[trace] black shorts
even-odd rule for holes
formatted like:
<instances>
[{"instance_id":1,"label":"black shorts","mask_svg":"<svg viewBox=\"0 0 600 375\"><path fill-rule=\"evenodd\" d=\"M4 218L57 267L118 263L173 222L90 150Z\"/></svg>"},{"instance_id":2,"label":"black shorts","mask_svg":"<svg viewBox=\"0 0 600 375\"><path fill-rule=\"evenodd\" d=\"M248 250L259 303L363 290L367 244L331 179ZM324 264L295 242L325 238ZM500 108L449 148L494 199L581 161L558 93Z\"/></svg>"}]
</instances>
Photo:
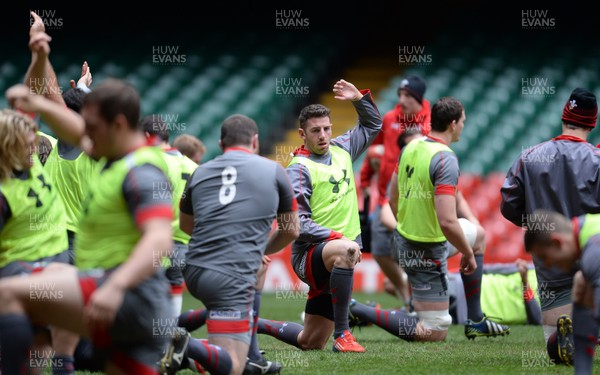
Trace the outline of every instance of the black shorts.
<instances>
[{"instance_id":1,"label":"black shorts","mask_svg":"<svg viewBox=\"0 0 600 375\"><path fill-rule=\"evenodd\" d=\"M297 276L309 286L308 298L304 313L322 316L333 321L333 308L329 282L330 282L331 273L327 270L322 257L323 250L327 242L323 242L311 248L300 256L300 261L294 264L294 270Z\"/></svg>"}]
</instances>

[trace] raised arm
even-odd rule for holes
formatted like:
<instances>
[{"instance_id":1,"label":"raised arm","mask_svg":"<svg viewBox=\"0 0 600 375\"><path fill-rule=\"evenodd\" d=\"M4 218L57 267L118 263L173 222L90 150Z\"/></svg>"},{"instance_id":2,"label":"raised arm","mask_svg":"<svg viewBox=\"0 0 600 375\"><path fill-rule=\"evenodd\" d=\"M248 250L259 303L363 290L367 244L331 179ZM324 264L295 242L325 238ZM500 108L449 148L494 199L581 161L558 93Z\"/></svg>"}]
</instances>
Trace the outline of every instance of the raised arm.
<instances>
[{"instance_id":1,"label":"raised arm","mask_svg":"<svg viewBox=\"0 0 600 375\"><path fill-rule=\"evenodd\" d=\"M88 148L84 143L85 138L85 124L83 118L78 114L64 106L39 95L33 94L30 92L29 88L24 85L16 85L6 90L6 97L11 106L22 111L38 113L60 139L64 140L68 143L78 146L85 150Z\"/></svg>"},{"instance_id":2,"label":"raised arm","mask_svg":"<svg viewBox=\"0 0 600 375\"><path fill-rule=\"evenodd\" d=\"M31 51L31 62L25 77L25 85L29 87L32 92L43 96L61 105L65 105L57 77L48 57L50 50L49 43L52 39L49 35L45 33L45 27L42 19L32 10L31 15L34 21L30 28L30 33L29 47Z\"/></svg>"},{"instance_id":3,"label":"raised arm","mask_svg":"<svg viewBox=\"0 0 600 375\"><path fill-rule=\"evenodd\" d=\"M358 124L352 129L340 136L332 139L331 143L340 147L349 152L354 162L370 145L380 132L382 125L382 118L371 96L370 90L359 90L351 83L344 80L339 80L334 86L333 91L336 99L351 101L358 115Z\"/></svg>"}]
</instances>

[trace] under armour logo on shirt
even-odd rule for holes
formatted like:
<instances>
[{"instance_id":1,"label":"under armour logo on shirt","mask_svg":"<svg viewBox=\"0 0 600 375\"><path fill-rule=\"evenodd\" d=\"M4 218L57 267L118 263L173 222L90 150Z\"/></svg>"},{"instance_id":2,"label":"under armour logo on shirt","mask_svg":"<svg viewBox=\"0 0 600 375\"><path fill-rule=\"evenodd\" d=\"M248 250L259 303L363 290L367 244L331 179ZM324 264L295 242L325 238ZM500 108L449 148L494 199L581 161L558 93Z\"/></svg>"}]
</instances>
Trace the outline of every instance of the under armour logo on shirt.
<instances>
[{"instance_id":1,"label":"under armour logo on shirt","mask_svg":"<svg viewBox=\"0 0 600 375\"><path fill-rule=\"evenodd\" d=\"M334 175L330 176L329 182L334 185L333 190L332 188L332 193L339 193L339 185L345 182L349 184L350 184L350 178L347 178L347 170L343 168L343 176L340 180L336 180L333 176Z\"/></svg>"},{"instance_id":2,"label":"under armour logo on shirt","mask_svg":"<svg viewBox=\"0 0 600 375\"><path fill-rule=\"evenodd\" d=\"M576 107L577 107L576 100L572 99L574 100L570 100L569 103L569 109L571 110Z\"/></svg>"}]
</instances>

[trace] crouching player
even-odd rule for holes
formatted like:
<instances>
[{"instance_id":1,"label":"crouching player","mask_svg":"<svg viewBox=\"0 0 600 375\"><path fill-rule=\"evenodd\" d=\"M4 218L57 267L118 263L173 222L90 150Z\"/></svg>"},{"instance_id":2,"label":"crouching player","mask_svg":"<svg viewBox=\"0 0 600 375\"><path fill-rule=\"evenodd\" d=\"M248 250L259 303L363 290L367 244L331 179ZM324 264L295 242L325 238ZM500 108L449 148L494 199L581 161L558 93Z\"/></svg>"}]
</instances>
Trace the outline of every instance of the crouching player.
<instances>
[{"instance_id":1,"label":"crouching player","mask_svg":"<svg viewBox=\"0 0 600 375\"><path fill-rule=\"evenodd\" d=\"M569 220L561 214L552 211L538 210L529 219L525 236L525 244L526 250L543 262L545 267L556 266L568 271L579 261L581 270L574 275L572 297L573 301L572 320L566 315L561 315L557 321L557 333L555 343L556 348L548 353L555 362L562 359L573 357L576 374L591 374L600 321L600 214L590 214L579 216Z\"/></svg>"},{"instance_id":2,"label":"crouching player","mask_svg":"<svg viewBox=\"0 0 600 375\"><path fill-rule=\"evenodd\" d=\"M139 96L135 89L122 81L108 79L85 97L81 113L83 117L43 97L31 94L25 86L15 86L7 91L7 98L17 109L38 113L60 138L85 150L94 159L105 158L102 167L93 178L78 226L78 234L75 249L77 268L65 264L56 272L49 271L25 277L11 277L0 280L0 369L3 374L18 374L25 361L32 338L31 322L50 324L92 339L97 354L102 356L108 374L150 374L156 372L156 365L166 342L163 336L155 335L153 327L169 317L169 292L163 269L154 266L153 256L157 249L172 248L171 225L172 214L170 194L154 194L154 188L168 186L161 150L155 147L147 147L144 135L138 127L140 107ZM50 300L29 298L32 287L53 292L63 298Z\"/></svg>"}]
</instances>

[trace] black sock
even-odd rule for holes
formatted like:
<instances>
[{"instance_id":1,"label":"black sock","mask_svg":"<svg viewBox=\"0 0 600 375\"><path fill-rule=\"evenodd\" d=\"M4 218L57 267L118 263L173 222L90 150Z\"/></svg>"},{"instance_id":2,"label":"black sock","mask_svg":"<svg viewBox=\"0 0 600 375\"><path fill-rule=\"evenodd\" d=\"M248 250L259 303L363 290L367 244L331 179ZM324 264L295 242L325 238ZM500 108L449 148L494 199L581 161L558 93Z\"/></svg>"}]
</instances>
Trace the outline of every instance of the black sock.
<instances>
[{"instance_id":1,"label":"black sock","mask_svg":"<svg viewBox=\"0 0 600 375\"><path fill-rule=\"evenodd\" d=\"M573 330L575 350L574 358L575 374L591 374L596 345L599 326L593 315L592 309L579 304L574 304L572 317L573 325Z\"/></svg>"},{"instance_id":2,"label":"black sock","mask_svg":"<svg viewBox=\"0 0 600 375\"><path fill-rule=\"evenodd\" d=\"M475 322L480 322L483 318L480 302L481 286L483 272L484 254L476 254L475 257L477 268L473 274L467 275L461 273L467 306L467 314L468 318Z\"/></svg>"},{"instance_id":3,"label":"black sock","mask_svg":"<svg viewBox=\"0 0 600 375\"><path fill-rule=\"evenodd\" d=\"M185 312L181 313L178 319L178 326L185 328L189 333L201 327L205 324L207 315L207 309L198 309L196 310L189 310Z\"/></svg>"},{"instance_id":4,"label":"black sock","mask_svg":"<svg viewBox=\"0 0 600 375\"><path fill-rule=\"evenodd\" d=\"M350 308L353 315L363 320L379 326L391 334L407 341L413 341L416 330L416 326L418 322L418 317L415 315L411 315L407 312L403 310L397 310L393 309L389 310L384 310L371 307L357 302Z\"/></svg>"},{"instance_id":5,"label":"black sock","mask_svg":"<svg viewBox=\"0 0 600 375\"><path fill-rule=\"evenodd\" d=\"M253 327L250 345L249 349L248 358L254 361L258 361L262 359L262 355L261 354L258 346L257 335L257 327L259 315L260 306L261 302L262 291L256 290L255 292L253 308Z\"/></svg>"},{"instance_id":6,"label":"black sock","mask_svg":"<svg viewBox=\"0 0 600 375\"><path fill-rule=\"evenodd\" d=\"M260 334L266 334L271 336L297 348L302 349L298 343L298 336L304 327L300 324L289 322L276 321L259 318L257 325L257 332Z\"/></svg>"},{"instance_id":7,"label":"black sock","mask_svg":"<svg viewBox=\"0 0 600 375\"><path fill-rule=\"evenodd\" d=\"M332 299L334 318L334 338L339 337L344 331L349 330L348 314L349 310L349 304L351 299L353 282L353 269L339 268L334 266L331 273L330 280L330 287Z\"/></svg>"},{"instance_id":8,"label":"black sock","mask_svg":"<svg viewBox=\"0 0 600 375\"><path fill-rule=\"evenodd\" d=\"M52 362L52 375L72 375L75 373L74 360L74 356L62 355L54 355Z\"/></svg>"},{"instance_id":9,"label":"black sock","mask_svg":"<svg viewBox=\"0 0 600 375\"><path fill-rule=\"evenodd\" d=\"M217 345L209 344L207 340L203 340L191 338L188 345L187 352L187 356L201 364L204 369L208 370L210 374L223 375L229 375L232 367L232 363L231 358L228 352Z\"/></svg>"},{"instance_id":10,"label":"black sock","mask_svg":"<svg viewBox=\"0 0 600 375\"><path fill-rule=\"evenodd\" d=\"M5 374L26 374L26 363L29 349L33 341L33 330L29 320L26 315L16 314L0 315L0 373Z\"/></svg>"}]
</instances>

